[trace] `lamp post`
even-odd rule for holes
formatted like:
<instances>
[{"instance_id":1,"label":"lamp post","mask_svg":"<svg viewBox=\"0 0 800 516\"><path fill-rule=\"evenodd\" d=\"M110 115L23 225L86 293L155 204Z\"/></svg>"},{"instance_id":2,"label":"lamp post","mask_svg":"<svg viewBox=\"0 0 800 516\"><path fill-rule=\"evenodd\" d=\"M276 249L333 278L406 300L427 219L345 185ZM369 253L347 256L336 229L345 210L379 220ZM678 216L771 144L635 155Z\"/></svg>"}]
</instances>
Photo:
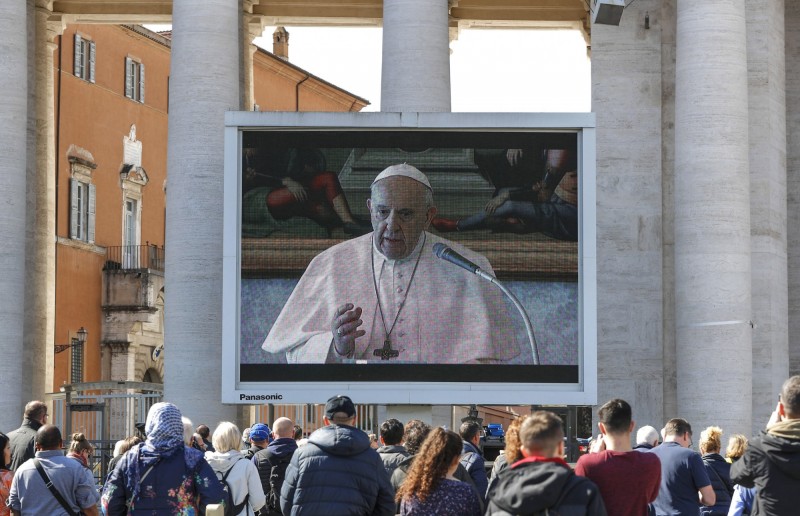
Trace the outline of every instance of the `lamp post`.
<instances>
[{"instance_id":1,"label":"lamp post","mask_svg":"<svg viewBox=\"0 0 800 516\"><path fill-rule=\"evenodd\" d=\"M80 383L83 379L83 348L88 336L88 332L84 327L80 327L75 336L71 337L71 344L65 344L55 345L54 352L57 354L71 348L71 375L70 379L71 383Z\"/></svg>"}]
</instances>

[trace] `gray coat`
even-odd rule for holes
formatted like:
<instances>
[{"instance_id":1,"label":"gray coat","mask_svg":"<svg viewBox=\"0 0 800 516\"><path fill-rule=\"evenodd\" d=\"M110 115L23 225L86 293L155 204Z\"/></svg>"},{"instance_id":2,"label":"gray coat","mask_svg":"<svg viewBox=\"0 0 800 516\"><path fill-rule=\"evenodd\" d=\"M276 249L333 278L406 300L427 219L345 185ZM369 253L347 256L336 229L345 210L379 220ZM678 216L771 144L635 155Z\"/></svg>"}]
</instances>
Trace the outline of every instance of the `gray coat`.
<instances>
[{"instance_id":1,"label":"gray coat","mask_svg":"<svg viewBox=\"0 0 800 516\"><path fill-rule=\"evenodd\" d=\"M400 445L388 445L380 447L376 450L380 455L387 473L390 479L393 472L405 458L411 456L404 446Z\"/></svg>"}]
</instances>

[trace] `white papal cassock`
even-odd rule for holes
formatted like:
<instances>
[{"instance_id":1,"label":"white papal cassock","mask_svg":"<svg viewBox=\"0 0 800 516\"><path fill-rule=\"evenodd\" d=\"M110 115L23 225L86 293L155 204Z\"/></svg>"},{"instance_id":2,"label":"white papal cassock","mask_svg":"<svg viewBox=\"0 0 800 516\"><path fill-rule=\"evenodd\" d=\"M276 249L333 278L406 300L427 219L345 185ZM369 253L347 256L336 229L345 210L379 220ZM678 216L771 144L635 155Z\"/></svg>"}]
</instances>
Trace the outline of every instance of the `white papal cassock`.
<instances>
[{"instance_id":1,"label":"white papal cassock","mask_svg":"<svg viewBox=\"0 0 800 516\"><path fill-rule=\"evenodd\" d=\"M323 363L364 361L391 363L503 363L521 354L501 293L496 287L463 269L436 257L432 250L434 244L442 242L475 263L484 271L493 272L486 258L460 245L425 232L411 255L401 260L389 260L374 248L372 234L346 241L324 251L312 260L266 338L262 348L269 353L285 353L289 363ZM349 302L363 310L361 318L366 335L357 339L353 358L340 357L334 350L331 322L337 307ZM400 352L398 357L385 361L374 355L374 350L383 348L386 334L403 302L403 307L391 332L391 346ZM385 321L384 330L378 305L371 260L373 260ZM415 275L413 269L419 256L419 264Z\"/></svg>"}]
</instances>

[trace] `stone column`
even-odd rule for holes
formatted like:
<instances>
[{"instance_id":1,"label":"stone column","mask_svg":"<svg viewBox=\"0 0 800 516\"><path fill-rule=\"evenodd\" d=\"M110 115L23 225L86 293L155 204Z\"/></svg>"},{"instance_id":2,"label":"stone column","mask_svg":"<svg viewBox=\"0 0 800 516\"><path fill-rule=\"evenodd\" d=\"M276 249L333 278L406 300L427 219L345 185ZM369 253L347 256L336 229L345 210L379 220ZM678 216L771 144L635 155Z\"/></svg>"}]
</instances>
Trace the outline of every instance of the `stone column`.
<instances>
[{"instance_id":1,"label":"stone column","mask_svg":"<svg viewBox=\"0 0 800 516\"><path fill-rule=\"evenodd\" d=\"M637 424L655 424L663 419L662 405L663 307L663 279L662 150L662 99L669 91L662 91L662 35L664 30L657 0L637 0L624 14L620 26L594 25L592 29L592 104L597 126L597 241L598 403L602 404L616 396L631 402ZM644 15L649 11L651 19L650 29L644 29Z\"/></svg>"},{"instance_id":2,"label":"stone column","mask_svg":"<svg viewBox=\"0 0 800 516\"><path fill-rule=\"evenodd\" d=\"M20 424L24 404L27 400L30 370L23 351L23 321L25 290L26 188L26 154L20 150L26 149L27 110L28 94L28 56L27 19L30 8L25 2L4 2L0 8L0 58L3 64L3 72L0 76L0 134L0 160L0 238L5 244L0 249L0 325L5 335L0 342L0 375L3 379L4 391L0 399L0 428L12 430Z\"/></svg>"},{"instance_id":3,"label":"stone column","mask_svg":"<svg viewBox=\"0 0 800 516\"><path fill-rule=\"evenodd\" d=\"M786 2L785 15L785 52L790 58L786 60L786 98L787 164L787 187L788 201L787 211L789 318L789 375L800 374L800 62L797 58L800 53L800 1Z\"/></svg>"},{"instance_id":4,"label":"stone column","mask_svg":"<svg viewBox=\"0 0 800 516\"><path fill-rule=\"evenodd\" d=\"M381 112L449 112L451 108L449 49L448 0L384 0L383 11L382 73L381 86ZM378 407L379 423L385 419L393 417L405 422L412 416L436 425L449 425L451 417L445 416L453 410L445 406L438 407L426 405L391 405Z\"/></svg>"},{"instance_id":5,"label":"stone column","mask_svg":"<svg viewBox=\"0 0 800 516\"><path fill-rule=\"evenodd\" d=\"M240 26L241 14L237 0L173 0L173 15L168 152L168 168L165 290L169 300L165 315L165 399L174 403L197 424L215 425L218 421L235 419L235 407L221 405L221 350L223 203L223 135L225 111L239 109L240 89Z\"/></svg>"},{"instance_id":6,"label":"stone column","mask_svg":"<svg viewBox=\"0 0 800 516\"><path fill-rule=\"evenodd\" d=\"M382 55L381 112L417 111L422 112L449 112L451 108L448 15L448 0L383 0L383 36Z\"/></svg>"},{"instance_id":7,"label":"stone column","mask_svg":"<svg viewBox=\"0 0 800 516\"><path fill-rule=\"evenodd\" d=\"M784 0L757 0L747 2L747 40L749 79L750 189L752 285L752 304L754 320L758 324L753 333L753 417L752 434L762 429L776 403L775 397L789 373L788 331L787 213L786 160L786 73L784 27Z\"/></svg>"},{"instance_id":8,"label":"stone column","mask_svg":"<svg viewBox=\"0 0 800 516\"><path fill-rule=\"evenodd\" d=\"M29 97L29 149L35 158L28 162L27 203L26 222L29 236L26 242L25 296L25 347L26 359L32 371L42 371L42 374L31 375L29 398L42 399L45 393L53 391L55 302L55 155L54 85L53 52L57 47L53 39L61 32L61 24L48 22L53 13L44 0L37 0L35 10L34 51L29 57L35 78L33 91L36 95Z\"/></svg>"},{"instance_id":9,"label":"stone column","mask_svg":"<svg viewBox=\"0 0 800 516\"><path fill-rule=\"evenodd\" d=\"M745 0L678 0L677 7L675 133L675 263L677 398L678 415L691 423L696 433L709 424L719 425L728 433L750 434L752 387L751 364L751 331L750 182L748 160L748 99Z\"/></svg>"}]
</instances>

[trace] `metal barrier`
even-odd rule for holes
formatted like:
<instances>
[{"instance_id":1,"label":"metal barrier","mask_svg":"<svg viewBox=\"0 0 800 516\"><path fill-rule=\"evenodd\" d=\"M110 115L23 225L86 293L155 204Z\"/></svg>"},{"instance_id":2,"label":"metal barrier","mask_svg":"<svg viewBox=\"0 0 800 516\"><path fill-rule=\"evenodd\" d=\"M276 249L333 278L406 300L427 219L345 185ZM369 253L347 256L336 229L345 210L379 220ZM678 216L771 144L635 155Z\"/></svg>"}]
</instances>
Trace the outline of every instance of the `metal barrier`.
<instances>
[{"instance_id":1,"label":"metal barrier","mask_svg":"<svg viewBox=\"0 0 800 516\"><path fill-rule=\"evenodd\" d=\"M53 423L60 428L67 447L73 433L83 433L96 449L89 463L99 484L106 478L108 462L113 455L113 448L117 441L137 434L136 424L143 424L146 420L147 412L153 404L163 400L163 385L144 382L88 382L62 386L61 393L49 395L53 405Z\"/></svg>"}]
</instances>

